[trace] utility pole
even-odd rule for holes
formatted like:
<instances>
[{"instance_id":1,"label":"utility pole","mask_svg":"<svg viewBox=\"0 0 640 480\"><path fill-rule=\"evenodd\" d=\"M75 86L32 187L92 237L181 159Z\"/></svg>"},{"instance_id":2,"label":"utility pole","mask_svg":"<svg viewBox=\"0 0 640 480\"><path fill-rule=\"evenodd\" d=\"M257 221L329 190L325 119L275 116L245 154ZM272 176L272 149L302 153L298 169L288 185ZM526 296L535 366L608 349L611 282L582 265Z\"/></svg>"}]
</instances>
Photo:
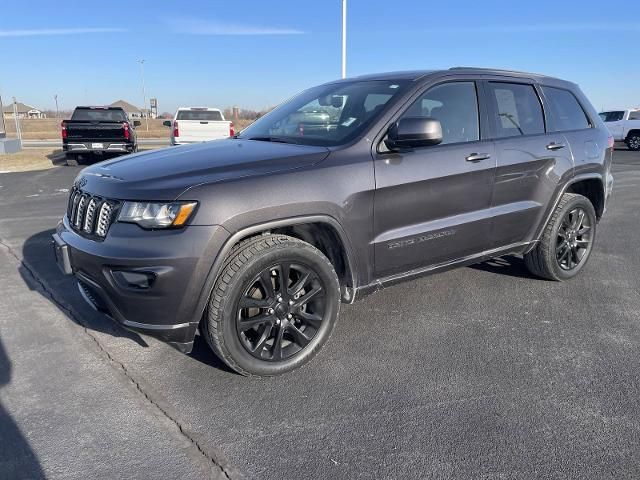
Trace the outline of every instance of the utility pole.
<instances>
[{"instance_id":1,"label":"utility pole","mask_svg":"<svg viewBox=\"0 0 640 480\"><path fill-rule=\"evenodd\" d=\"M346 78L346 40L347 30L346 26L347 6L347 0L342 0L342 78Z\"/></svg>"},{"instance_id":2,"label":"utility pole","mask_svg":"<svg viewBox=\"0 0 640 480\"><path fill-rule=\"evenodd\" d=\"M140 63L141 69L141 80L142 84L143 102L143 107L142 112L144 116L144 114L146 107L146 93L144 77L144 65L145 59L141 59L137 61ZM149 114L145 115L146 123L146 130L149 131L148 115Z\"/></svg>"},{"instance_id":3,"label":"utility pole","mask_svg":"<svg viewBox=\"0 0 640 480\"><path fill-rule=\"evenodd\" d=\"M56 108L56 118L59 118L59 114L58 99L58 95L56 94L55 93L54 97Z\"/></svg>"},{"instance_id":4,"label":"utility pole","mask_svg":"<svg viewBox=\"0 0 640 480\"><path fill-rule=\"evenodd\" d=\"M20 124L18 116L18 109L16 97L13 97L13 107L14 117L16 128L16 133L20 142L20 144L22 139L21 134Z\"/></svg>"}]
</instances>

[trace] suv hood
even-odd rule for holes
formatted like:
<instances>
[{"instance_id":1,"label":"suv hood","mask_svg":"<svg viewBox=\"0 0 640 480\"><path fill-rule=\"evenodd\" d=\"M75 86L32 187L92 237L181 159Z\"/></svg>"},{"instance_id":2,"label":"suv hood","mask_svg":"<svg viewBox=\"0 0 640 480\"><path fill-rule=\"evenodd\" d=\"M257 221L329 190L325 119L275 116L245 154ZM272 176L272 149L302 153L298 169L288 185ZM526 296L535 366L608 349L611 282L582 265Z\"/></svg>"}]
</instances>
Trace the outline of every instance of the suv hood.
<instances>
[{"instance_id":1,"label":"suv hood","mask_svg":"<svg viewBox=\"0 0 640 480\"><path fill-rule=\"evenodd\" d=\"M173 200L190 187L248 176L260 175L310 166L324 159L329 154L329 148L259 141L227 139L187 146L172 147L154 151L140 153L105 161L83 169L76 179L75 185L93 194L109 198L125 200Z\"/></svg>"}]
</instances>

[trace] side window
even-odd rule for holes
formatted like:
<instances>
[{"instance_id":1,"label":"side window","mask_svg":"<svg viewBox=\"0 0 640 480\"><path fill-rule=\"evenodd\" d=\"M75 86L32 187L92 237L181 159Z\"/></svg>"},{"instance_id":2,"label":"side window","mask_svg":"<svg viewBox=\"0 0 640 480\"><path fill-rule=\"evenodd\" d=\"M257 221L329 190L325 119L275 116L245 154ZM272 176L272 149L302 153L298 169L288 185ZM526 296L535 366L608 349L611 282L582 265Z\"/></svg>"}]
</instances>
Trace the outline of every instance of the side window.
<instances>
[{"instance_id":1,"label":"side window","mask_svg":"<svg viewBox=\"0 0 640 480\"><path fill-rule=\"evenodd\" d=\"M629 115L629 120L640 120L640 111L631 111Z\"/></svg>"},{"instance_id":2,"label":"side window","mask_svg":"<svg viewBox=\"0 0 640 480\"><path fill-rule=\"evenodd\" d=\"M443 138L442 144L446 144L475 141L479 140L479 119L477 94L474 82L452 82L439 85L430 89L411 105L402 117L429 117L439 120L442 126Z\"/></svg>"},{"instance_id":3,"label":"side window","mask_svg":"<svg viewBox=\"0 0 640 480\"><path fill-rule=\"evenodd\" d=\"M586 129L591 127L590 121L574 95L570 91L558 88L548 87L542 87L543 92L548 101L552 115L552 123L550 131L564 131L571 130Z\"/></svg>"},{"instance_id":4,"label":"side window","mask_svg":"<svg viewBox=\"0 0 640 480\"><path fill-rule=\"evenodd\" d=\"M498 139L500 138L545 133L544 117L541 104L533 85L489 82L489 97L494 106L495 114L493 121Z\"/></svg>"},{"instance_id":5,"label":"side window","mask_svg":"<svg viewBox=\"0 0 640 480\"><path fill-rule=\"evenodd\" d=\"M614 122L622 120L624 115L624 111L611 111L607 112L603 112L599 114L599 115L603 121L604 122Z\"/></svg>"}]
</instances>

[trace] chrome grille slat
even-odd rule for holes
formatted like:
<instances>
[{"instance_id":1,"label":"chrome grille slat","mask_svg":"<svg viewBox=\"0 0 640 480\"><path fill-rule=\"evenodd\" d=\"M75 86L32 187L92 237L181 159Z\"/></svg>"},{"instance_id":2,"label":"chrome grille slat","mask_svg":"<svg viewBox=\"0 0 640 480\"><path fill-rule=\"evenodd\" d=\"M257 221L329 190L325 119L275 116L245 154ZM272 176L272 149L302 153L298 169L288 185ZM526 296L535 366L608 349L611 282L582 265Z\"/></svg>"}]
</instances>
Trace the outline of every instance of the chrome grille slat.
<instances>
[{"instance_id":1,"label":"chrome grille slat","mask_svg":"<svg viewBox=\"0 0 640 480\"><path fill-rule=\"evenodd\" d=\"M92 233L94 224L94 215L96 207L98 203L95 198L91 198L87 206L85 217L83 225L83 230L87 233Z\"/></svg>"},{"instance_id":2,"label":"chrome grille slat","mask_svg":"<svg viewBox=\"0 0 640 480\"><path fill-rule=\"evenodd\" d=\"M74 225L77 229L81 228L83 223L86 206L88 202L88 195L82 194L78 202L75 223L74 221Z\"/></svg>"},{"instance_id":3,"label":"chrome grille slat","mask_svg":"<svg viewBox=\"0 0 640 480\"><path fill-rule=\"evenodd\" d=\"M71 214L69 218L70 222L74 226L77 213L77 207L81 196L80 192L75 192L72 201L72 205Z\"/></svg>"},{"instance_id":4,"label":"chrome grille slat","mask_svg":"<svg viewBox=\"0 0 640 480\"><path fill-rule=\"evenodd\" d=\"M105 201L100 209L97 225L95 231L96 235L101 237L105 237L109 227L111 223L111 217L113 208L111 202Z\"/></svg>"},{"instance_id":5,"label":"chrome grille slat","mask_svg":"<svg viewBox=\"0 0 640 480\"><path fill-rule=\"evenodd\" d=\"M71 192L68 203L67 214L70 226L75 230L84 235L92 236L97 240L103 239L106 235L114 219L116 211L121 202L108 200L82 191L75 186Z\"/></svg>"}]
</instances>

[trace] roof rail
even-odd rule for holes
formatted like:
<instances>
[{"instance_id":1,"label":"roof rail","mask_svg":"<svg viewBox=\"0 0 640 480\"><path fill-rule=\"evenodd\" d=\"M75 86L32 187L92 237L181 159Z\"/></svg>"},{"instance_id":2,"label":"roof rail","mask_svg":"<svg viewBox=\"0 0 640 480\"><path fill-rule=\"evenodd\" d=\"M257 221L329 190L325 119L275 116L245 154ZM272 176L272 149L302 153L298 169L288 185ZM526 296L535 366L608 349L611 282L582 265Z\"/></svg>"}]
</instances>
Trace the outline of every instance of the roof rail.
<instances>
[{"instance_id":1,"label":"roof rail","mask_svg":"<svg viewBox=\"0 0 640 480\"><path fill-rule=\"evenodd\" d=\"M485 71L489 71L507 73L517 74L532 75L541 76L543 75L533 73L514 70L502 69L490 68L474 67L460 66L452 67L448 70L466 70Z\"/></svg>"}]
</instances>

